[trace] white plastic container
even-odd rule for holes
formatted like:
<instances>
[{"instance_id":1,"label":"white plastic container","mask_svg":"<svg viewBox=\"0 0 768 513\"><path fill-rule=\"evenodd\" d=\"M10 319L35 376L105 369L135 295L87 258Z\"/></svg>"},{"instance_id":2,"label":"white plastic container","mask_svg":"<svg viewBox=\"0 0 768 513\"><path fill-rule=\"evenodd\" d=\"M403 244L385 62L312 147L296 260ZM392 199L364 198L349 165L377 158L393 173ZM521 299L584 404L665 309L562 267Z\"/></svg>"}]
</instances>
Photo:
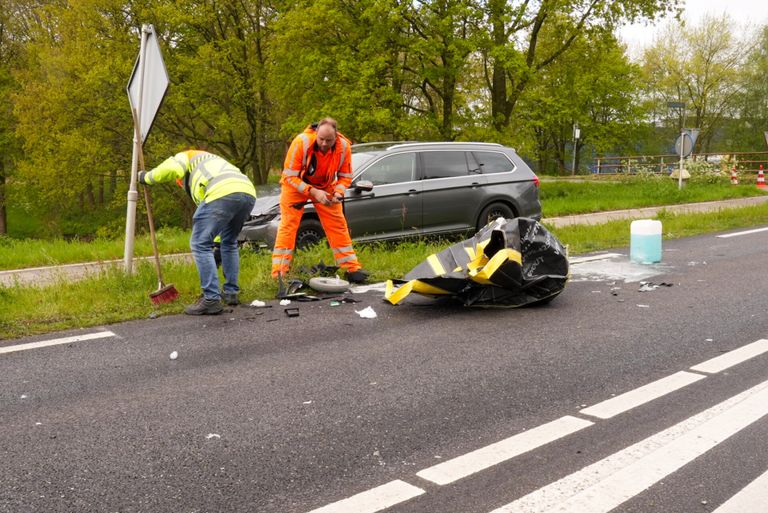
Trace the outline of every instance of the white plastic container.
<instances>
[{"instance_id":1,"label":"white plastic container","mask_svg":"<svg viewBox=\"0 0 768 513\"><path fill-rule=\"evenodd\" d=\"M662 257L662 223L658 220L636 220L631 223L630 260L634 262L645 264L657 263L661 261Z\"/></svg>"}]
</instances>

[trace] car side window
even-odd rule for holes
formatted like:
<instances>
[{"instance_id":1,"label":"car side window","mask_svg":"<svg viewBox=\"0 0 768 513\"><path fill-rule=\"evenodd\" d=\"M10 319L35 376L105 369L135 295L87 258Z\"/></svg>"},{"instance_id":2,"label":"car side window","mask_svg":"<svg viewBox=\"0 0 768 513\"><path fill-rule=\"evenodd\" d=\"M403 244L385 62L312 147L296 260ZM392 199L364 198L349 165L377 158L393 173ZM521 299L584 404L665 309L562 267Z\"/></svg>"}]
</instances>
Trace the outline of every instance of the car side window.
<instances>
[{"instance_id":1,"label":"car side window","mask_svg":"<svg viewBox=\"0 0 768 513\"><path fill-rule=\"evenodd\" d=\"M450 177L467 176L469 173L466 154L462 151L428 151L422 153L422 161L424 172L424 179L446 178Z\"/></svg>"},{"instance_id":2,"label":"car side window","mask_svg":"<svg viewBox=\"0 0 768 513\"><path fill-rule=\"evenodd\" d=\"M473 155L479 167L479 171L474 172L485 174L508 172L514 170L514 165L504 154L497 152L482 152L474 151Z\"/></svg>"},{"instance_id":3,"label":"car side window","mask_svg":"<svg viewBox=\"0 0 768 513\"><path fill-rule=\"evenodd\" d=\"M382 185L396 183L413 181L416 164L415 153L402 153L385 157L371 165L368 169L364 170L358 178L371 181L375 185Z\"/></svg>"}]
</instances>

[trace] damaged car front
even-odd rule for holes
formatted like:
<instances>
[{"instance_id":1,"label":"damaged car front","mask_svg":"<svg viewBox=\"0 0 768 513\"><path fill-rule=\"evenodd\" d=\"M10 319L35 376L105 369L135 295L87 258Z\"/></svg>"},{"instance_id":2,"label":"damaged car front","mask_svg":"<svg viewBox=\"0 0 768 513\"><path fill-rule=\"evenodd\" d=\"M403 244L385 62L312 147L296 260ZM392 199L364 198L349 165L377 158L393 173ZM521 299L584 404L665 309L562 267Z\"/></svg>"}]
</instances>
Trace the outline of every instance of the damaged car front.
<instances>
[{"instance_id":1,"label":"damaged car front","mask_svg":"<svg viewBox=\"0 0 768 513\"><path fill-rule=\"evenodd\" d=\"M245 223L238 237L238 242L249 244L256 249L272 248L275 240L280 219L280 211L279 202L280 186L275 184L257 186L257 198L250 217Z\"/></svg>"}]
</instances>

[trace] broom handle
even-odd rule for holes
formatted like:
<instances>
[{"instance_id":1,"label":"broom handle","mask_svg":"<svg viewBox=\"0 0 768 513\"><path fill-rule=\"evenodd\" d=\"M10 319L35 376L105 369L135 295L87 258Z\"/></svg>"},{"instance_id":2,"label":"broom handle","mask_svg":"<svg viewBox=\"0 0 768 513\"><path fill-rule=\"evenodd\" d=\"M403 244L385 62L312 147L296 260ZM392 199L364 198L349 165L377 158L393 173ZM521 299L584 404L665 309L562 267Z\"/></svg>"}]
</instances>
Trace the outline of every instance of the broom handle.
<instances>
[{"instance_id":1,"label":"broom handle","mask_svg":"<svg viewBox=\"0 0 768 513\"><path fill-rule=\"evenodd\" d=\"M160 288L164 285L160 264L159 253L154 225L150 194L146 184L142 184L147 213L148 222L150 230L150 234L154 256L154 260ZM132 107L132 113L134 121L135 135L138 146L138 157L141 170L146 171L145 169L141 136L138 124L136 109Z\"/></svg>"}]
</instances>

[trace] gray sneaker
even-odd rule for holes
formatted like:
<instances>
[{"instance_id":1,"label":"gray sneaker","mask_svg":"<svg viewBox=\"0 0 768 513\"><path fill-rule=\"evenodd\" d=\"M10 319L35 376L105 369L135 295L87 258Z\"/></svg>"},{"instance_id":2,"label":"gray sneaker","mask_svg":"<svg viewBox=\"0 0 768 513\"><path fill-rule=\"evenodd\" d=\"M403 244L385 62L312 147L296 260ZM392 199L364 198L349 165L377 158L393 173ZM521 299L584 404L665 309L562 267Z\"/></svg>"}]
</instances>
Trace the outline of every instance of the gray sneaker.
<instances>
[{"instance_id":1,"label":"gray sneaker","mask_svg":"<svg viewBox=\"0 0 768 513\"><path fill-rule=\"evenodd\" d=\"M240 304L239 299L237 293L222 293L221 298L222 302L230 306L236 306Z\"/></svg>"},{"instance_id":2,"label":"gray sneaker","mask_svg":"<svg viewBox=\"0 0 768 513\"><path fill-rule=\"evenodd\" d=\"M223 307L219 301L206 299L201 296L195 304L185 307L184 313L188 315L212 315L221 314L223 310Z\"/></svg>"}]
</instances>

